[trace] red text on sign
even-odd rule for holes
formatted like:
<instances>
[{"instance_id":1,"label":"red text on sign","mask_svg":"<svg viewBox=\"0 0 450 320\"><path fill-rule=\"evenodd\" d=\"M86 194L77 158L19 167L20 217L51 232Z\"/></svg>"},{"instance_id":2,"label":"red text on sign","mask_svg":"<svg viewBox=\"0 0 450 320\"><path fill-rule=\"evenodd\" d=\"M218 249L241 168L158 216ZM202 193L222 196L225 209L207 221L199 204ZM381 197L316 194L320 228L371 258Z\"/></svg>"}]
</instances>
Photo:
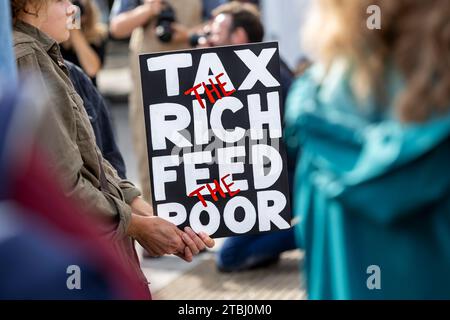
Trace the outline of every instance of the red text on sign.
<instances>
[{"instance_id":1,"label":"red text on sign","mask_svg":"<svg viewBox=\"0 0 450 320\"><path fill-rule=\"evenodd\" d=\"M189 197L197 196L201 202L204 207L207 207L207 204L201 192L203 189L207 188L214 201L216 202L219 200L217 196L218 192L222 198L226 198L226 194L224 193L228 193L230 197L233 197L238 194L241 190L239 189L233 191L229 188L235 183L233 182L228 184L224 180L231 174L227 174L220 179L226 190L226 192L224 192L220 185L220 184L215 178L213 182L215 187L216 188L213 188L208 184L202 186L198 188L189 194Z\"/></svg>"},{"instance_id":2,"label":"red text on sign","mask_svg":"<svg viewBox=\"0 0 450 320\"><path fill-rule=\"evenodd\" d=\"M194 92L196 98L200 104L200 105L204 110L205 106L198 90L202 85L204 89L210 103L215 103L219 99L223 97L229 96L233 94L236 90L227 91L225 88L227 82L221 83L220 79L225 73L221 73L214 77L217 83L217 87L214 83L210 77L209 82L210 87L211 85L211 90L206 86L209 84L201 83L196 85L190 89L186 90L183 94L188 95ZM215 94L216 98L212 95Z\"/></svg>"}]
</instances>

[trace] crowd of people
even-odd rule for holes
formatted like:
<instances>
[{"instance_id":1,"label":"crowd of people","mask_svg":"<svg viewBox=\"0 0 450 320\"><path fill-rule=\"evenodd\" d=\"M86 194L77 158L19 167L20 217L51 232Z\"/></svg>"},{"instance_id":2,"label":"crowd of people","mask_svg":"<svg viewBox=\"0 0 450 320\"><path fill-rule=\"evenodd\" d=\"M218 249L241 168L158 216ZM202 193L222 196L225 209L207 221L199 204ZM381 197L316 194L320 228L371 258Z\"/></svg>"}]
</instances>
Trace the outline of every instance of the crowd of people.
<instances>
[{"instance_id":1,"label":"crowd of people","mask_svg":"<svg viewBox=\"0 0 450 320\"><path fill-rule=\"evenodd\" d=\"M210 236L187 227L183 230L153 213L138 55L145 53L263 42L265 34L258 1L194 0L61 0L4 0L0 5L0 69L0 171L4 182L0 189L0 298L151 298L148 283L140 268L135 246L136 241L145 249L147 256L175 255L187 261L216 244ZM308 296L312 299L410 299L450 298L450 196L450 174L446 170L450 138L450 8L445 0L368 0L354 1L320 0L313 3L305 32L309 59L303 59L295 72L281 59L280 74L284 120L284 141L288 151L288 171L293 215L297 221L291 230L227 238L217 253L217 268L223 272L237 272L263 267L277 262L284 251L304 249ZM109 107L96 86L96 78L105 61L107 42L111 39L129 39L132 89L129 98L129 126L136 155L140 189L127 179L125 163L115 140ZM68 264L70 255L87 271L88 290L68 292L65 281L54 270ZM23 261L35 260L46 286L41 290L25 285L32 281L20 280ZM367 9L371 4L380 7L381 29L367 27ZM81 18L80 29L70 28L68 21L78 10ZM370 271L375 266L380 273L382 283L371 284ZM167 26L160 23L162 14L171 23Z\"/></svg>"}]
</instances>

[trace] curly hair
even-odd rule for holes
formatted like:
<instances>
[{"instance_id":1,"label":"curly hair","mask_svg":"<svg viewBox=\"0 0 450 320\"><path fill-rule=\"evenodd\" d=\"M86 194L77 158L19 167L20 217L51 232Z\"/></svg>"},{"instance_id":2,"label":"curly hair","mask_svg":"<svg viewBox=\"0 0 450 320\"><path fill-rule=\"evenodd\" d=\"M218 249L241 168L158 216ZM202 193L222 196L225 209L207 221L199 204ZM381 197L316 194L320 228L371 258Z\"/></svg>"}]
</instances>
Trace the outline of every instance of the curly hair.
<instances>
[{"instance_id":1,"label":"curly hair","mask_svg":"<svg viewBox=\"0 0 450 320\"><path fill-rule=\"evenodd\" d=\"M81 23L81 28L88 42L91 43L97 44L103 40L107 37L107 27L100 22L100 16L99 18L100 13L98 8L96 4L93 0L85 0L81 2L84 8L84 14Z\"/></svg>"},{"instance_id":2,"label":"curly hair","mask_svg":"<svg viewBox=\"0 0 450 320\"><path fill-rule=\"evenodd\" d=\"M314 49L323 63L329 67L334 59L340 57L344 58L352 69L352 86L358 98L365 98L369 93L382 100L384 75L390 64L399 70L405 82L405 88L396 98L394 102L396 114L402 122L423 122L437 115L445 113L450 109L450 7L447 0L323 0L319 0L315 17L310 21L306 36L308 45ZM381 29L371 30L365 25L368 18L367 8L371 5L377 5L381 10ZM319 37L316 30L320 30Z\"/></svg>"},{"instance_id":3,"label":"curly hair","mask_svg":"<svg viewBox=\"0 0 450 320\"><path fill-rule=\"evenodd\" d=\"M10 0L13 23L15 23L17 20L23 13L32 15L37 16L42 7L47 5L50 0ZM34 11L29 11L30 6L33 10Z\"/></svg>"}]
</instances>

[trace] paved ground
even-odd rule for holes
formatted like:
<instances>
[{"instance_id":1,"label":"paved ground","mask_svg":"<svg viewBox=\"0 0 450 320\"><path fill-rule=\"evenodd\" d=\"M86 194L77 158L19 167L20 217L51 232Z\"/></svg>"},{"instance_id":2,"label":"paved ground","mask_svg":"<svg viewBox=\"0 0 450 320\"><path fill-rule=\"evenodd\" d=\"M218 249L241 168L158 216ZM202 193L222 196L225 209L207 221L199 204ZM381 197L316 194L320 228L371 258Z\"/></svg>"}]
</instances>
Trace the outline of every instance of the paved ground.
<instances>
[{"instance_id":1,"label":"paved ground","mask_svg":"<svg viewBox=\"0 0 450 320\"><path fill-rule=\"evenodd\" d=\"M187 263L176 257L170 256L153 259L142 259L142 268L149 281L154 296L158 299L304 299L305 295L303 279L299 272L299 266L303 258L302 253L296 251L284 254L279 264L270 267L262 270L252 271L236 274L221 274L216 270L214 262L215 251L219 249L223 240L219 239L214 250L202 254L194 259L193 263ZM125 43L114 43L108 48L108 52L105 68L98 77L99 89L109 100L116 129L116 137L127 166L127 174L129 179L138 185L138 178L136 164L128 122L128 114L127 95L131 87L131 81L128 68L127 48Z\"/></svg>"},{"instance_id":2,"label":"paved ground","mask_svg":"<svg viewBox=\"0 0 450 320\"><path fill-rule=\"evenodd\" d=\"M155 292L155 299L173 299L182 300L191 299L216 300L297 300L306 298L305 290L299 290L304 287L304 279L299 276L299 264L302 260L302 254L298 251L292 251L283 254L281 259L277 265L273 265L262 269L248 271L237 273L221 273L217 271L214 261L214 257L207 255L203 256L202 261L195 266L184 272L168 284Z\"/></svg>"}]
</instances>

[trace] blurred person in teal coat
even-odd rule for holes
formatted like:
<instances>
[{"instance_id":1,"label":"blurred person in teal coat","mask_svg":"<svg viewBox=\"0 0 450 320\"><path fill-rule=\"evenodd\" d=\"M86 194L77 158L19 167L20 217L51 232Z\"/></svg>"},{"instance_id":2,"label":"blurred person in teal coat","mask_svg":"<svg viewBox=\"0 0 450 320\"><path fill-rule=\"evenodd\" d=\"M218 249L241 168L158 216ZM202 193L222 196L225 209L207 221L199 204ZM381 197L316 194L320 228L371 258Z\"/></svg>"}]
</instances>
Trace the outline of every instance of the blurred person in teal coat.
<instances>
[{"instance_id":1,"label":"blurred person in teal coat","mask_svg":"<svg viewBox=\"0 0 450 320\"><path fill-rule=\"evenodd\" d=\"M296 242L306 250L305 263L309 299L450 299L450 102L450 8L446 0L404 0L394 1L372 0L352 1L322 0L317 3L309 29L318 63L293 84L287 101L285 139L289 150L294 156L302 152L296 167L294 198L294 210L299 222L296 226ZM377 18L368 14L370 5L376 5L380 14L380 29L370 29L368 19Z\"/></svg>"}]
</instances>

